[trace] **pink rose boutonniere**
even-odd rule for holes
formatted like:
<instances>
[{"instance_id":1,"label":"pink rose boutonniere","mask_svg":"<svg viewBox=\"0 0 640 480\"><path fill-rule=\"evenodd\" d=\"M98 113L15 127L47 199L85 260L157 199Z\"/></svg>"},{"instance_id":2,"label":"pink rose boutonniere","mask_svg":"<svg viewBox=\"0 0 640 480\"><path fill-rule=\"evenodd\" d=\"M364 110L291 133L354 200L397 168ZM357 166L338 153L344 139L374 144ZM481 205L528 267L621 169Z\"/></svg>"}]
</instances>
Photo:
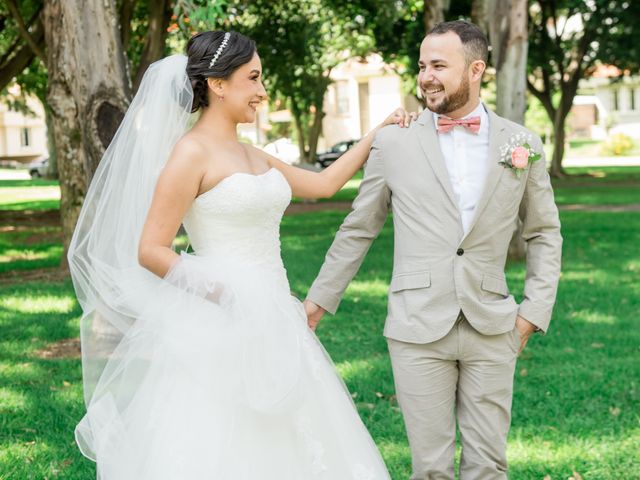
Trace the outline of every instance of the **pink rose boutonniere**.
<instances>
[{"instance_id":1,"label":"pink rose boutonniere","mask_svg":"<svg viewBox=\"0 0 640 480\"><path fill-rule=\"evenodd\" d=\"M497 162L505 167L514 170L517 177L520 177L523 171L532 163L541 158L541 153L535 151L529 146L532 140L531 135L521 132L512 136L507 143L500 148L501 161Z\"/></svg>"}]
</instances>

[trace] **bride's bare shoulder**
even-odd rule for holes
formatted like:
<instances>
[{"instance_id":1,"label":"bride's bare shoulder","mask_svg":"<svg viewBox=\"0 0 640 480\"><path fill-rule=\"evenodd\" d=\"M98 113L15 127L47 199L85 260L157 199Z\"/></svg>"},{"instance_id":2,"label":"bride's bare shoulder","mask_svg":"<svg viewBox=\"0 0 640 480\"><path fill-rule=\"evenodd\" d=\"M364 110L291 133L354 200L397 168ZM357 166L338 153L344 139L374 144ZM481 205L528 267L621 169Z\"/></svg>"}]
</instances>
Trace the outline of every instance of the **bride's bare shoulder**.
<instances>
[{"instance_id":1,"label":"bride's bare shoulder","mask_svg":"<svg viewBox=\"0 0 640 480\"><path fill-rule=\"evenodd\" d=\"M188 132L183 136L181 137L175 145L171 153L168 164L178 168L182 167L187 168L199 167L203 165L204 161L207 157L207 151L206 147L203 143L197 136Z\"/></svg>"}]
</instances>

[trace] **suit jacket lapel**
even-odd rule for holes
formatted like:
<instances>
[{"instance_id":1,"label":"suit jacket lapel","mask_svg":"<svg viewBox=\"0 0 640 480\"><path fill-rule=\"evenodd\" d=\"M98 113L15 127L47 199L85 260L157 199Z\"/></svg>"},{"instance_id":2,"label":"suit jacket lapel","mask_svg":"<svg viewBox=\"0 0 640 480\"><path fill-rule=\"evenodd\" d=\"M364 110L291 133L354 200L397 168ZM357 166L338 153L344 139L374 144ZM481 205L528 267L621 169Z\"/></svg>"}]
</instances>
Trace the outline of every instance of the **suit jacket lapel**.
<instances>
[{"instance_id":1,"label":"suit jacket lapel","mask_svg":"<svg viewBox=\"0 0 640 480\"><path fill-rule=\"evenodd\" d=\"M440 148L438 134L434 124L432 112L426 109L417 122L423 126L418 132L419 142L425 154L429 159L429 163L439 181L443 187L454 206L458 209L458 204L454 194L447 168Z\"/></svg>"},{"instance_id":2,"label":"suit jacket lapel","mask_svg":"<svg viewBox=\"0 0 640 480\"><path fill-rule=\"evenodd\" d=\"M468 231L463 240L470 234L495 191L500 179L505 172L506 168L498 163L500 160L500 146L508 141L509 131L505 122L491 110L487 109L489 120L489 140L488 159L489 165L483 191L479 199L474 212L474 216L470 225Z\"/></svg>"}]
</instances>

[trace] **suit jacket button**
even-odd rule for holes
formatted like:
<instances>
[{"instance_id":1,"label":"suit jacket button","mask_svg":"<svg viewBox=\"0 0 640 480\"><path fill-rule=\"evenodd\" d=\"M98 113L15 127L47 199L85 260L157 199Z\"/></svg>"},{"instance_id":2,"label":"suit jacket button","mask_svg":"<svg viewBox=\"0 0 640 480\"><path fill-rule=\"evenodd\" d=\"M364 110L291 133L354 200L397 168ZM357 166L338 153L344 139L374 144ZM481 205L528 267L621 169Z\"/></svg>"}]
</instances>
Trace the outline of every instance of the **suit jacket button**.
<instances>
[{"instance_id":1,"label":"suit jacket button","mask_svg":"<svg viewBox=\"0 0 640 480\"><path fill-rule=\"evenodd\" d=\"M459 248L456 253L457 253L458 256L462 256L464 254L464 250L461 248Z\"/></svg>"}]
</instances>

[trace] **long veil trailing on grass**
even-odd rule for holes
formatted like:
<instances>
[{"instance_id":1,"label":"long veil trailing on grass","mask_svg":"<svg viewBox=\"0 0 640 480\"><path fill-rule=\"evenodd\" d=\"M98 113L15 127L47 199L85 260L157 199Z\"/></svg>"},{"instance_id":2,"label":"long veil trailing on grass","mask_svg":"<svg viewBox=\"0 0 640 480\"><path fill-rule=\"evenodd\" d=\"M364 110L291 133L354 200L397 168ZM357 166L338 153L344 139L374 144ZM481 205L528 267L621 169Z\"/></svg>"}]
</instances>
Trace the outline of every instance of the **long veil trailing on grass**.
<instances>
[{"instance_id":1,"label":"long veil trailing on grass","mask_svg":"<svg viewBox=\"0 0 640 480\"><path fill-rule=\"evenodd\" d=\"M186 71L187 58L183 55L174 55L156 62L150 66L114 138L101 160L86 196L68 252L68 258L74 286L83 311L81 322L82 359L85 402L89 404L108 360L113 358L113 352L144 306L139 304L139 299L148 298L140 289L153 290L162 280L140 266L138 262L138 243L158 177L174 145L186 131L192 105L193 93ZM79 432L79 443L83 445L82 432Z\"/></svg>"}]
</instances>

